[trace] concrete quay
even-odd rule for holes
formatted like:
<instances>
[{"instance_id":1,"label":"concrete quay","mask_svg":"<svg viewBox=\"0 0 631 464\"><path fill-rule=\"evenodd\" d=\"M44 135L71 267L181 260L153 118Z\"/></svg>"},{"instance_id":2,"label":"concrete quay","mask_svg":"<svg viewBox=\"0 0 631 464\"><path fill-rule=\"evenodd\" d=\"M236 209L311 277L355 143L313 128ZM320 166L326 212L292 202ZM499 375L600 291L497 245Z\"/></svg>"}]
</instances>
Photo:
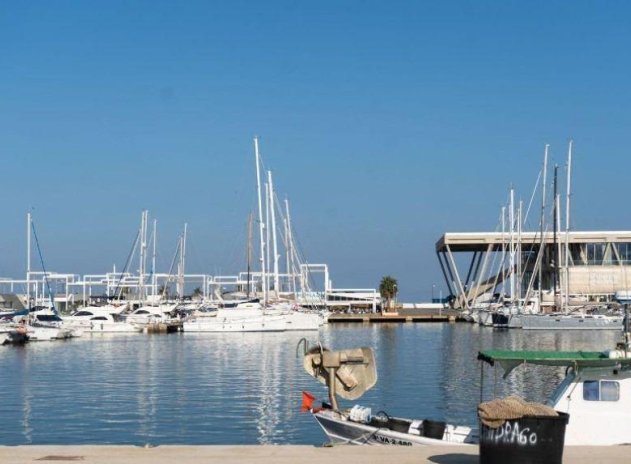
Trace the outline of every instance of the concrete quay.
<instances>
[{"instance_id":1,"label":"concrete quay","mask_svg":"<svg viewBox=\"0 0 631 464\"><path fill-rule=\"evenodd\" d=\"M16 464L58 462L79 462L85 464L194 464L208 463L239 464L253 463L258 464L314 464L318 463L335 464L380 464L385 463L408 464L430 463L439 464L478 464L478 446L439 446L406 448L402 447L387 447L349 446L319 447L299 445L207 446L170 446L147 447L104 445L28 445L26 446L0 446L0 464ZM563 463L568 464L621 463L631 463L631 446L593 447L576 447L565 447Z\"/></svg>"}]
</instances>

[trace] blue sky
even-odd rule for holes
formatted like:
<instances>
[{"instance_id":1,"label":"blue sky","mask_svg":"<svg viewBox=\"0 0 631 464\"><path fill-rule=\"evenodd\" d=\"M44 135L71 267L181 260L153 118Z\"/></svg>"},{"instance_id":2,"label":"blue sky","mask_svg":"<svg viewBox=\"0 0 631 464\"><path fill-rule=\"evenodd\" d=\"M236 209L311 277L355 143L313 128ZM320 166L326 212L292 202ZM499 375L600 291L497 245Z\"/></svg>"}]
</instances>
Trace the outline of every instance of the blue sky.
<instances>
[{"instance_id":1,"label":"blue sky","mask_svg":"<svg viewBox=\"0 0 631 464\"><path fill-rule=\"evenodd\" d=\"M568 138L575 138L573 228L580 229L629 229L626 174L631 171L631 158L627 153L630 97L631 6L624 2L271 2L116 2L4 2L0 4L0 148L3 172L0 276L24 275L25 213L32 207L48 269L82 274L99 272L124 263L144 207L159 221L159 253L166 272L182 223L190 223L189 271L230 275L244 266L247 214L256 206L252 137L259 134L264 161L273 171L278 194L289 197L299 242L309 262L328 262L336 287L374 287L385 273L398 278L403 300L428 299L433 283L444 287L433 246L443 232L494 230L510 184L527 201L541 165L544 143L550 143L553 160L564 165Z\"/></svg>"}]
</instances>

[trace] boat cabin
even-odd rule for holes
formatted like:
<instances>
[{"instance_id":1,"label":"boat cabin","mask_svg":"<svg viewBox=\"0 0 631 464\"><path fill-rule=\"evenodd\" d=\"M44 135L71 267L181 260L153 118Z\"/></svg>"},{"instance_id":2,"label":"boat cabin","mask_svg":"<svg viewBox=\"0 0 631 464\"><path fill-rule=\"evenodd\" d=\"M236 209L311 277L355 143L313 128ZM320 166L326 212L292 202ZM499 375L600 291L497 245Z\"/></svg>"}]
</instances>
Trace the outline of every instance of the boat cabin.
<instances>
[{"instance_id":1,"label":"boat cabin","mask_svg":"<svg viewBox=\"0 0 631 464\"><path fill-rule=\"evenodd\" d=\"M565 445L618 445L631 443L631 428L629 424L631 420L631 354L620 350L612 350L603 352L545 352L523 351L490 351L480 352L478 358L492 365L497 361L503 367L507 375L518 366L524 364L546 365L566 367L566 376L546 402L556 410L570 415L565 434Z\"/></svg>"}]
</instances>

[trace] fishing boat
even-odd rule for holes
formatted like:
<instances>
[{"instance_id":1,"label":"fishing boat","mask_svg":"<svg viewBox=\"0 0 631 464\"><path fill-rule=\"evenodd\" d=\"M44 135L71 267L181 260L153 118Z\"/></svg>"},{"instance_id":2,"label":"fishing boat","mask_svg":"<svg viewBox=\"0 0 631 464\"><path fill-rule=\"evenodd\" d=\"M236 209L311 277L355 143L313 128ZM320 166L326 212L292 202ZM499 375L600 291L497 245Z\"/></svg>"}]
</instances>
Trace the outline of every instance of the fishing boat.
<instances>
[{"instance_id":1,"label":"fishing boat","mask_svg":"<svg viewBox=\"0 0 631 464\"><path fill-rule=\"evenodd\" d=\"M549 398L547 404L557 411L571 415L565 431L565 444L591 446L631 444L631 429L628 425L631 420L631 353L622 345L615 349L601 352L515 351L481 351L477 358L492 365L500 364L507 375L520 365L540 365L566 367L566 376Z\"/></svg>"},{"instance_id":2,"label":"fishing boat","mask_svg":"<svg viewBox=\"0 0 631 464\"><path fill-rule=\"evenodd\" d=\"M303 360L306 371L328 387L329 401L317 407L313 406L314 396L307 392L303 392L303 410L309 410L330 440L335 443L378 445L419 446L440 444L463 445L479 443L477 431L469 427L453 425L430 419L409 419L390 416L382 411L372 416L372 409L356 405L352 409L343 410L338 407L337 396L350 400L356 400L376 384L377 378L375 358L372 349L367 347L337 351L331 351L319 346L306 352Z\"/></svg>"}]
</instances>

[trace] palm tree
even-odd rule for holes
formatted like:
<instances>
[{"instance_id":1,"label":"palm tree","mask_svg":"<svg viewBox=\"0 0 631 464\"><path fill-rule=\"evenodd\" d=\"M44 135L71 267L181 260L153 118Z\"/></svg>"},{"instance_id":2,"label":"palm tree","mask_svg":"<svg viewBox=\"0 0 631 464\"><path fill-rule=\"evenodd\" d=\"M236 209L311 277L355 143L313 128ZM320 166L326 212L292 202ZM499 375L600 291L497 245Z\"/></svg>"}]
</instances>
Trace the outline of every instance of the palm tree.
<instances>
[{"instance_id":1,"label":"palm tree","mask_svg":"<svg viewBox=\"0 0 631 464\"><path fill-rule=\"evenodd\" d=\"M386 299L387 303L386 307L390 309L391 305L392 299L396 298L398 291L397 279L389 275L382 277L379 287L379 290L382 298Z\"/></svg>"}]
</instances>

